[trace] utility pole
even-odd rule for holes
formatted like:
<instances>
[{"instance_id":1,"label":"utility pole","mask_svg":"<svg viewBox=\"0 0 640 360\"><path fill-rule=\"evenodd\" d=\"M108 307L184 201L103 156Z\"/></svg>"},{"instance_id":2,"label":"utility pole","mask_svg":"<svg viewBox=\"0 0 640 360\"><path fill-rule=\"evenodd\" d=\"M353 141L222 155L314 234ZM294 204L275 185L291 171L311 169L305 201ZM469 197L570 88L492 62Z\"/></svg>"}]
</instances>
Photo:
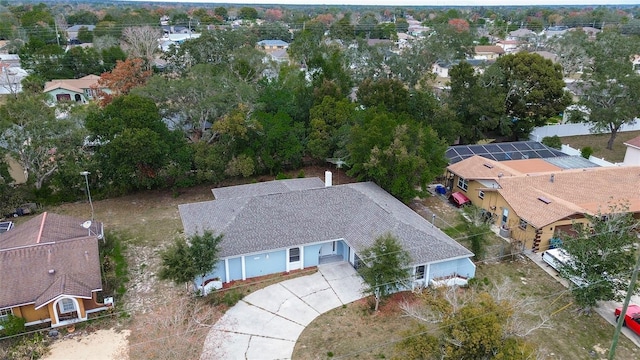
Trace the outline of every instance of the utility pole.
<instances>
[{"instance_id":1,"label":"utility pole","mask_svg":"<svg viewBox=\"0 0 640 360\"><path fill-rule=\"evenodd\" d=\"M60 36L58 32L57 20L56 22L54 19L55 30L56 34L56 38L58 47L60 46Z\"/></svg>"},{"instance_id":2,"label":"utility pole","mask_svg":"<svg viewBox=\"0 0 640 360\"><path fill-rule=\"evenodd\" d=\"M623 323L624 323L626 314L635 285L638 276L638 272L640 267L640 255L638 255L638 259L634 268L625 299L623 305L620 317L617 322L613 337L611 346L609 352L608 360L613 360L615 355L615 351Z\"/></svg>"}]
</instances>

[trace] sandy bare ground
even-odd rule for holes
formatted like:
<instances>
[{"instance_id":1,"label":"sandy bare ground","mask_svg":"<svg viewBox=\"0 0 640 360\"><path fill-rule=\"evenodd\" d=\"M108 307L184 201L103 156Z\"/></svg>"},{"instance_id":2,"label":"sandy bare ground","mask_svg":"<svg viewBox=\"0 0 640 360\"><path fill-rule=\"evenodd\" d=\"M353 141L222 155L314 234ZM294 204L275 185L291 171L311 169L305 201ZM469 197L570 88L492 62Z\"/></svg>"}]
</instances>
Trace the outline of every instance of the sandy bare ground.
<instances>
[{"instance_id":1,"label":"sandy bare ground","mask_svg":"<svg viewBox=\"0 0 640 360\"><path fill-rule=\"evenodd\" d=\"M80 334L58 340L51 345L49 354L44 357L43 360L124 360L128 359L128 343L127 338L130 332L129 330L118 331L112 328L107 330L97 330L90 333Z\"/></svg>"}]
</instances>

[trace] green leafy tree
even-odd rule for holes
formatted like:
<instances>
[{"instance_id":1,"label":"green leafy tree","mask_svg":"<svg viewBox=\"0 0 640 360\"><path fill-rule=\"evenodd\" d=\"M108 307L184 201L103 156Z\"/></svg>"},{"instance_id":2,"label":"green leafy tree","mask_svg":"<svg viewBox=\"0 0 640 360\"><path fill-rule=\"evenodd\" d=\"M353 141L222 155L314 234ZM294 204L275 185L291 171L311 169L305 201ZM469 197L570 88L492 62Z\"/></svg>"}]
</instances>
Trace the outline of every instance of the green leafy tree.
<instances>
[{"instance_id":1,"label":"green leafy tree","mask_svg":"<svg viewBox=\"0 0 640 360\"><path fill-rule=\"evenodd\" d=\"M77 46L70 49L66 52L63 58L64 73L68 74L67 78L79 78L91 74L99 75L103 72L104 68L101 62L101 55L94 49Z\"/></svg>"},{"instance_id":2,"label":"green leafy tree","mask_svg":"<svg viewBox=\"0 0 640 360\"><path fill-rule=\"evenodd\" d=\"M302 164L302 158L304 150L303 142L305 133L305 130L302 123L294 123L290 116L283 112L272 114L261 112L257 112L254 116L260 124L261 132L250 141L252 150L256 155L258 163L258 169L265 170L271 174L275 174L286 169L294 169L298 167Z\"/></svg>"},{"instance_id":3,"label":"green leafy tree","mask_svg":"<svg viewBox=\"0 0 640 360\"><path fill-rule=\"evenodd\" d=\"M365 293L373 295L375 300L375 305L374 310L377 311L381 300L403 288L406 282L409 278L409 269L410 257L407 251L403 249L398 240L394 235L387 233L376 238L374 244L362 252L362 258L363 264L358 270L366 285Z\"/></svg>"},{"instance_id":4,"label":"green leafy tree","mask_svg":"<svg viewBox=\"0 0 640 360\"><path fill-rule=\"evenodd\" d=\"M234 30L214 30L203 32L200 37L186 41L178 47L174 47L163 55L168 62L169 69L179 72L188 71L190 66L201 64L227 65L235 63L237 59L237 53L240 49L247 48L253 49L257 52L255 45L257 41L255 34L248 29L242 29Z\"/></svg>"},{"instance_id":5,"label":"green leafy tree","mask_svg":"<svg viewBox=\"0 0 640 360\"><path fill-rule=\"evenodd\" d=\"M584 214L589 224L575 223L574 228L576 234L572 236L567 235L563 236L563 247L570 255L573 262L561 268L561 276L570 279L583 279L576 282L580 285L573 284L571 290L577 303L587 311L596 306L598 301L620 301L624 298L635 262L636 253L633 249L638 240L635 231L638 227L638 222L628 210L628 205L623 204L611 204L606 211L600 211L593 215Z\"/></svg>"},{"instance_id":6,"label":"green leafy tree","mask_svg":"<svg viewBox=\"0 0 640 360\"><path fill-rule=\"evenodd\" d=\"M83 144L79 131L79 125L68 119L56 119L53 109L46 104L45 97L41 94L20 93L17 97L8 98L7 102L0 109L0 117L5 120L0 125L0 138L9 152L20 164L28 175L28 181L32 182L36 189L41 189L45 183L57 172L61 164L67 161L74 161L73 153Z\"/></svg>"},{"instance_id":7,"label":"green leafy tree","mask_svg":"<svg viewBox=\"0 0 640 360\"><path fill-rule=\"evenodd\" d=\"M209 143L215 140L217 135L215 131L211 131L211 126L239 105L253 103L257 95L254 87L244 81L235 74L210 64L199 64L192 67L184 76L177 79L169 79L163 76L157 75L151 78L144 87L135 89L135 93L152 99L158 107L163 118L172 120L177 128L183 129L189 141L193 143L203 141Z\"/></svg>"},{"instance_id":8,"label":"green leafy tree","mask_svg":"<svg viewBox=\"0 0 640 360\"><path fill-rule=\"evenodd\" d=\"M116 97L112 102L103 109L98 109L89 114L86 119L85 124L93 139L102 143L97 147L96 155L100 164L100 170L107 185L117 192L125 192L131 190L164 186L170 169L175 169L176 174L184 174L189 167L191 156L185 142L183 134L177 131L170 131L162 120L154 103L149 99L134 95Z\"/></svg>"},{"instance_id":9,"label":"green leafy tree","mask_svg":"<svg viewBox=\"0 0 640 360\"><path fill-rule=\"evenodd\" d=\"M123 62L127 57L126 53L118 46L111 46L100 50L102 60L102 64L103 68L102 72L109 72L113 70L119 61Z\"/></svg>"},{"instance_id":10,"label":"green leafy tree","mask_svg":"<svg viewBox=\"0 0 640 360\"><path fill-rule=\"evenodd\" d=\"M239 11L238 12L238 16L240 19L247 20L254 20L258 18L258 13L256 9L252 7L241 7Z\"/></svg>"},{"instance_id":11,"label":"green leafy tree","mask_svg":"<svg viewBox=\"0 0 640 360\"><path fill-rule=\"evenodd\" d=\"M351 13L345 13L342 18L332 24L330 28L330 35L332 39L339 39L345 41L354 39L356 34L355 27L351 22Z\"/></svg>"},{"instance_id":12,"label":"green leafy tree","mask_svg":"<svg viewBox=\"0 0 640 360\"><path fill-rule=\"evenodd\" d=\"M444 140L449 144L453 144L459 137L462 132L462 127L452 110L446 103L441 103L441 100L434 95L431 91L421 91L414 90L410 94L408 109L409 114L420 123L430 127L437 132L438 136Z\"/></svg>"},{"instance_id":13,"label":"green leafy tree","mask_svg":"<svg viewBox=\"0 0 640 360\"><path fill-rule=\"evenodd\" d=\"M426 190L426 185L443 172L447 162L444 156L446 145L431 128L406 116L392 114L373 108L361 113L362 118L352 127L347 147L348 153L348 163L351 167L347 174L356 177L359 181L372 180L396 197L405 202L409 201L421 192Z\"/></svg>"},{"instance_id":14,"label":"green leafy tree","mask_svg":"<svg viewBox=\"0 0 640 360\"><path fill-rule=\"evenodd\" d=\"M487 213L482 209L474 205L466 206L463 211L464 216L461 214L461 219L464 225L464 232L467 234L465 239L471 244L471 250L474 254L474 260L481 260L484 258L486 251L486 246L488 242L487 234L491 231L489 219L486 217Z\"/></svg>"},{"instance_id":15,"label":"green leafy tree","mask_svg":"<svg viewBox=\"0 0 640 360\"><path fill-rule=\"evenodd\" d=\"M348 129L356 110L354 104L346 98L339 100L329 96L325 96L321 104L314 106L310 112L310 127L307 146L309 154L316 159L322 161L330 157L343 157L347 154L345 148L348 137Z\"/></svg>"},{"instance_id":16,"label":"green leafy tree","mask_svg":"<svg viewBox=\"0 0 640 360\"><path fill-rule=\"evenodd\" d=\"M499 76L494 79L493 87L501 88L504 93L505 114L512 120L513 133L518 137L526 136L536 126L544 125L548 118L557 115L564 110L572 102L569 94L565 92L561 66L550 61L537 54L520 52L516 54L511 54L500 57L493 66L499 71ZM485 80L490 83L493 81Z\"/></svg>"},{"instance_id":17,"label":"green leafy tree","mask_svg":"<svg viewBox=\"0 0 640 360\"><path fill-rule=\"evenodd\" d=\"M214 14L224 20L226 20L228 15L228 12L226 8L221 6L220 7L216 7L214 10Z\"/></svg>"},{"instance_id":18,"label":"green leafy tree","mask_svg":"<svg viewBox=\"0 0 640 360\"><path fill-rule=\"evenodd\" d=\"M313 86L306 80L304 72L300 72L298 68L290 66L284 66L280 68L277 78L271 79L264 78L259 83L259 92L256 107L261 110L273 114L280 112L285 112L296 122L307 123L309 119L309 110L314 104Z\"/></svg>"},{"instance_id":19,"label":"green leafy tree","mask_svg":"<svg viewBox=\"0 0 640 360\"><path fill-rule=\"evenodd\" d=\"M555 135L553 136L548 136L543 138L541 142L545 145L556 149L561 149L562 145L562 141L559 136Z\"/></svg>"},{"instance_id":20,"label":"green leafy tree","mask_svg":"<svg viewBox=\"0 0 640 360\"><path fill-rule=\"evenodd\" d=\"M366 79L359 85L356 95L359 103L368 108L377 106L391 113L403 113L407 112L407 108L409 97L409 93L402 82L398 80L382 78L378 80Z\"/></svg>"},{"instance_id":21,"label":"green leafy tree","mask_svg":"<svg viewBox=\"0 0 640 360\"><path fill-rule=\"evenodd\" d=\"M22 68L31 71L31 74L40 77L46 81L60 78L64 78L62 62L64 55L64 49L54 43L47 43L43 40L32 36L27 43L19 49L19 54Z\"/></svg>"},{"instance_id":22,"label":"green leafy tree","mask_svg":"<svg viewBox=\"0 0 640 360\"><path fill-rule=\"evenodd\" d=\"M640 75L634 70L630 58L636 54L640 41L637 36L625 36L613 31L606 31L598 35L597 40L589 44L588 53L592 60L592 66L587 69L583 85L583 96L580 103L590 110L589 115L583 118L584 122L590 125L593 132L606 132L610 133L607 149L612 150L614 142L621 127L627 124L633 124L640 111L640 99L636 95L640 89Z\"/></svg>"},{"instance_id":23,"label":"green leafy tree","mask_svg":"<svg viewBox=\"0 0 640 360\"><path fill-rule=\"evenodd\" d=\"M89 28L82 26L78 31L77 38L80 43L91 43L93 40L93 32L88 29Z\"/></svg>"},{"instance_id":24,"label":"green leafy tree","mask_svg":"<svg viewBox=\"0 0 640 360\"><path fill-rule=\"evenodd\" d=\"M481 139L486 138L485 133L489 130L494 130L497 126L499 122L499 118L503 116L505 111L504 102L496 88L483 86L480 76L475 73L475 69L468 62L464 61L454 66L450 70L451 81L450 82L451 90L447 99L448 104L450 109L456 113L456 121L461 124L460 131L460 142L464 144L474 143Z\"/></svg>"},{"instance_id":25,"label":"green leafy tree","mask_svg":"<svg viewBox=\"0 0 640 360\"><path fill-rule=\"evenodd\" d=\"M5 320L0 323L2 330L0 330L0 334L4 336L11 336L19 334L25 332L25 325L26 321L23 317L18 317L10 313Z\"/></svg>"},{"instance_id":26,"label":"green leafy tree","mask_svg":"<svg viewBox=\"0 0 640 360\"><path fill-rule=\"evenodd\" d=\"M222 234L216 236L210 231L205 231L202 235L198 234L191 236L185 241L180 239L176 239L173 244L163 251L160 256L162 261L162 266L158 274L161 279L170 280L177 284L188 283L195 280L198 275L201 279L211 270L218 261L219 245L223 238ZM198 284L201 286L205 284Z\"/></svg>"},{"instance_id":27,"label":"green leafy tree","mask_svg":"<svg viewBox=\"0 0 640 360\"><path fill-rule=\"evenodd\" d=\"M94 13L90 11L86 10L80 10L70 14L66 18L67 23L73 25L95 25L99 21L98 16Z\"/></svg>"}]
</instances>

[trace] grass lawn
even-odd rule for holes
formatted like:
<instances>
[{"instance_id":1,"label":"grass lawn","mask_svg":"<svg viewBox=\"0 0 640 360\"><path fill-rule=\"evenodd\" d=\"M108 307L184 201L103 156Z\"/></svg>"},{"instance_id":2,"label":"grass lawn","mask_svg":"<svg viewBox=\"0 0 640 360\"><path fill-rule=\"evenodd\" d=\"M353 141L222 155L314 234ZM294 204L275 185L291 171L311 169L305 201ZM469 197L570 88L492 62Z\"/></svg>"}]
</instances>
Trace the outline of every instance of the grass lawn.
<instances>
[{"instance_id":1,"label":"grass lawn","mask_svg":"<svg viewBox=\"0 0 640 360\"><path fill-rule=\"evenodd\" d=\"M548 315L551 328L535 330L527 339L537 345L542 359L586 359L590 358L605 359L615 328L595 312L591 315L579 315L568 290L528 258L521 255L502 257L509 251L503 240L497 236L488 235L486 261L478 263L476 278L499 284L504 278L513 286L516 296L532 298L540 312ZM318 317L305 329L299 338L293 354L293 359L389 359L394 357L394 346L417 321L404 315L399 306L403 302L416 300L411 293L402 293L393 297L384 305L379 313L372 313L366 300L361 300L333 310ZM460 231L459 211L439 197L431 197L412 204L412 208L430 221L432 213L437 215L435 224L442 228L454 238L463 238L465 234ZM640 359L640 349L622 335L616 351L616 359ZM470 247L464 240L458 240L465 246Z\"/></svg>"},{"instance_id":2,"label":"grass lawn","mask_svg":"<svg viewBox=\"0 0 640 360\"><path fill-rule=\"evenodd\" d=\"M541 329L535 331L526 338L537 345L543 359L583 360L591 358L604 359L611 342L614 328L597 314L589 316L578 315L569 294L563 286L527 258L520 257L515 260L478 265L477 277L497 281L506 277L515 288L516 293L523 296L534 297L538 308L550 316L551 329ZM413 301L412 293L403 293L397 295L387 302L379 313L372 313L364 299L333 310L315 319L303 332L299 338L294 351L293 359L391 359L394 354L394 346L412 326L416 320L404 316L398 305L403 301ZM616 359L640 359L640 350L625 337L621 336L616 352ZM429 324L430 328L435 329L435 325Z\"/></svg>"},{"instance_id":3,"label":"grass lawn","mask_svg":"<svg viewBox=\"0 0 640 360\"><path fill-rule=\"evenodd\" d=\"M579 150L588 146L594 149L593 156L605 159L610 162L623 162L626 150L625 142L638 136L640 136L640 131L632 131L628 132L619 132L614 142L613 150L605 149L611 134L597 134L576 136L562 137L561 140L563 144L569 145L574 148Z\"/></svg>"}]
</instances>

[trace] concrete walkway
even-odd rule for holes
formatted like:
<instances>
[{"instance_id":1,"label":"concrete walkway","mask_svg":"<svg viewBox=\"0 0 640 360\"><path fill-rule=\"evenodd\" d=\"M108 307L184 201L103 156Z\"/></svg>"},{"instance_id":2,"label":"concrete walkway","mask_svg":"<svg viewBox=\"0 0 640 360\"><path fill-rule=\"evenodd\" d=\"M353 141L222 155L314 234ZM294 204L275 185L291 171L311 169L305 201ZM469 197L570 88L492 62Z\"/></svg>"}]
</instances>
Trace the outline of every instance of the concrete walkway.
<instances>
[{"instance_id":1,"label":"concrete walkway","mask_svg":"<svg viewBox=\"0 0 640 360\"><path fill-rule=\"evenodd\" d=\"M201 359L258 359L262 360L281 359L291 359L296 341L306 326L321 314L335 308L362 298L363 281L348 262L339 262L319 266L317 273L284 281L257 291L247 296L227 311L215 325L206 338Z\"/></svg>"}]
</instances>

